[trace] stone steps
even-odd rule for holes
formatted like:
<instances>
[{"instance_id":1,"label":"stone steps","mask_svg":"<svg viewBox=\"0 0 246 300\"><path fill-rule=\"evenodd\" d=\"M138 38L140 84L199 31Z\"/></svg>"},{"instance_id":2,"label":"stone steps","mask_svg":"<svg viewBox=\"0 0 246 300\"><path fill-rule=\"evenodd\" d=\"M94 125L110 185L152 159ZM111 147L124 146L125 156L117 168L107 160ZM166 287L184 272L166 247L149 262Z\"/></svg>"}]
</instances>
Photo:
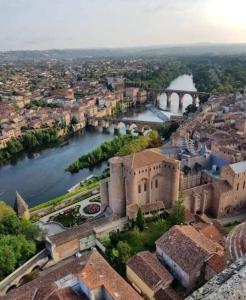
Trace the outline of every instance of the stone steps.
<instances>
[{"instance_id":1,"label":"stone steps","mask_svg":"<svg viewBox=\"0 0 246 300\"><path fill-rule=\"evenodd\" d=\"M228 234L226 241L226 249L231 259L234 261L246 254L246 223L241 223L243 224L238 225L233 231Z\"/></svg>"}]
</instances>

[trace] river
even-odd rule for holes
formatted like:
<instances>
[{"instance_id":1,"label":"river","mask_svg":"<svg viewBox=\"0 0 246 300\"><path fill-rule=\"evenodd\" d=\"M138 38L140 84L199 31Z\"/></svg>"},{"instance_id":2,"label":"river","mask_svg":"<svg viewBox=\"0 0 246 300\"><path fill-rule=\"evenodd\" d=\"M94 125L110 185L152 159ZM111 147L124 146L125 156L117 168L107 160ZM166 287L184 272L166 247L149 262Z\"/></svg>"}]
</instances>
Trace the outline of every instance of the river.
<instances>
[{"instance_id":1,"label":"river","mask_svg":"<svg viewBox=\"0 0 246 300\"><path fill-rule=\"evenodd\" d=\"M106 163L91 170L85 169L73 175L64 171L69 164L80 156L87 153L106 140L111 140L114 136L112 131L107 134L97 131L85 131L78 136L71 138L69 145L47 149L38 153L32 155L22 154L16 161L4 166L0 167L0 198L6 201L8 204L13 205L17 190L31 207L64 193L75 184L92 174L100 174L106 166ZM170 84L169 88L195 91L196 90L191 76L183 75L176 79ZM135 119L153 121L162 121L156 115L149 110L145 110L142 108L131 110L126 116ZM178 96L174 94L172 99L171 112L163 112L168 115L181 113L178 109ZM183 109L192 102L190 96L185 96ZM161 103L161 107L165 109L165 100L162 96Z\"/></svg>"}]
</instances>

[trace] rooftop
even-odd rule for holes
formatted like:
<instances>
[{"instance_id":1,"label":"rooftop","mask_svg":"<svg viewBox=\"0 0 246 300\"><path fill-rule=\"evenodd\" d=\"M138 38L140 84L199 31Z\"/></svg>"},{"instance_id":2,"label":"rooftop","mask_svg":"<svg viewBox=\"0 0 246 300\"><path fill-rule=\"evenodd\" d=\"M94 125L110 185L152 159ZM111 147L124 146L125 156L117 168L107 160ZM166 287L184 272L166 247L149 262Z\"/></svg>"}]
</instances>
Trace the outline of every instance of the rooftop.
<instances>
[{"instance_id":1,"label":"rooftop","mask_svg":"<svg viewBox=\"0 0 246 300\"><path fill-rule=\"evenodd\" d=\"M241 161L243 162L233 163L235 164L230 164L231 169L237 174L239 174L245 172L246 172L246 161Z\"/></svg>"},{"instance_id":2,"label":"rooftop","mask_svg":"<svg viewBox=\"0 0 246 300\"><path fill-rule=\"evenodd\" d=\"M89 252L84 252L80 258L74 257L67 259L42 272L38 278L8 293L6 296L0 297L1 300L53 300L57 299L61 300L70 299L88 299L82 291L79 284L85 285L85 290L91 290L101 288L105 290L113 299L122 300L130 299L133 300L138 300L142 299L134 289L113 269L99 253L96 249ZM79 289L75 289L76 286Z\"/></svg>"},{"instance_id":3,"label":"rooftop","mask_svg":"<svg viewBox=\"0 0 246 300\"><path fill-rule=\"evenodd\" d=\"M164 287L168 286L173 280L173 277L167 270L159 261L156 256L148 251L144 251L137 254L130 258L127 265L128 265L133 272L149 287L153 290L156 290L157 288Z\"/></svg>"},{"instance_id":4,"label":"rooftop","mask_svg":"<svg viewBox=\"0 0 246 300\"><path fill-rule=\"evenodd\" d=\"M212 241L199 232L190 225L183 225L177 226L177 225L173 227L160 238L156 241L156 245L168 256L187 273L192 273L198 266L202 264L213 254L217 252L218 247L220 248L219 244Z\"/></svg>"}]
</instances>

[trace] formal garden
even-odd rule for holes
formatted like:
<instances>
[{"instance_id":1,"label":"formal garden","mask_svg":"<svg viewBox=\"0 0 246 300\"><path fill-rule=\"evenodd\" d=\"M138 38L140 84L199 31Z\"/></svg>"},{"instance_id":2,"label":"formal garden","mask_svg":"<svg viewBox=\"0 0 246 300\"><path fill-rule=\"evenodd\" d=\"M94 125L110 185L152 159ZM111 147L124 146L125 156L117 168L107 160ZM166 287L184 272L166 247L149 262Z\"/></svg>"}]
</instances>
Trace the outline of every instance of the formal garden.
<instances>
[{"instance_id":1,"label":"formal garden","mask_svg":"<svg viewBox=\"0 0 246 300\"><path fill-rule=\"evenodd\" d=\"M63 211L56 215L50 217L49 222L52 221L53 221L61 223L64 227L72 227L78 225L80 225L86 221L86 217L81 215L80 212L80 205L78 205L76 206Z\"/></svg>"},{"instance_id":2,"label":"formal garden","mask_svg":"<svg viewBox=\"0 0 246 300\"><path fill-rule=\"evenodd\" d=\"M79 204L63 210L56 214L51 215L49 219L48 218L48 223L51 222L57 222L61 224L65 227L69 228L80 225L87 221L87 220L92 218L96 215L100 213L101 209L100 200L96 198L97 199L91 199L84 205L83 206L83 202Z\"/></svg>"}]
</instances>

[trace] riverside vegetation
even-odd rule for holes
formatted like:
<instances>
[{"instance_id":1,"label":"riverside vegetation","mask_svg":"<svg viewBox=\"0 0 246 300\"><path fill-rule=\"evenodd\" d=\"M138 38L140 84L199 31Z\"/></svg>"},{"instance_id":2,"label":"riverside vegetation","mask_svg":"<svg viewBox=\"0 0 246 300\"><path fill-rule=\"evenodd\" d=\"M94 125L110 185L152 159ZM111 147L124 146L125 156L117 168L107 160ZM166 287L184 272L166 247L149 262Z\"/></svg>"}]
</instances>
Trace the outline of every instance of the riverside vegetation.
<instances>
[{"instance_id":1,"label":"riverside vegetation","mask_svg":"<svg viewBox=\"0 0 246 300\"><path fill-rule=\"evenodd\" d=\"M94 150L87 154L82 156L77 160L72 163L66 170L72 173L76 173L81 169L88 168L92 168L100 163L105 161L114 156L123 156L142 151L147 148L156 147L160 145L160 140L158 132L152 130L148 135L135 137L130 135L116 136L112 141L108 141L103 143L98 147Z\"/></svg>"},{"instance_id":2,"label":"riverside vegetation","mask_svg":"<svg viewBox=\"0 0 246 300\"><path fill-rule=\"evenodd\" d=\"M56 145L60 142L60 139L58 135L58 130L56 129L51 129L50 128L46 129L29 131L24 132L21 138L19 139L13 139L7 142L7 147L1 150L0 151L0 161L4 161L9 159L13 157L19 153L23 151L31 152L45 147Z\"/></svg>"}]
</instances>

